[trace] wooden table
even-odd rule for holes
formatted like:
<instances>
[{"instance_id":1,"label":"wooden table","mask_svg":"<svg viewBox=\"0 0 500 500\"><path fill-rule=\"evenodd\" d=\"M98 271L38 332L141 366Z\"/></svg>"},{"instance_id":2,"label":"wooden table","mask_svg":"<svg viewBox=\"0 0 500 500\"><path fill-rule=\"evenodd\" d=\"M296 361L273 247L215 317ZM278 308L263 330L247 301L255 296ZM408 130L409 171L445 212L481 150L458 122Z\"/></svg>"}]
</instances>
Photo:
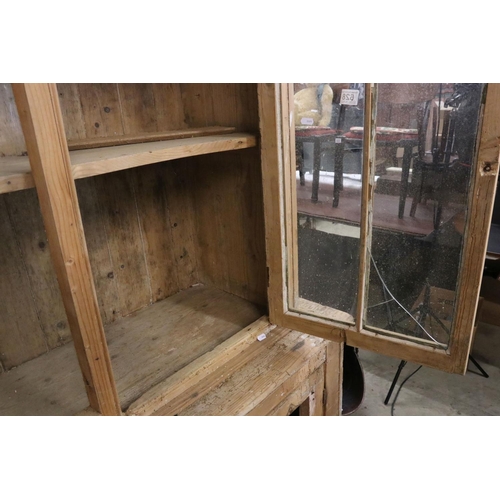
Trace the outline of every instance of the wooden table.
<instances>
[{"instance_id":1,"label":"wooden table","mask_svg":"<svg viewBox=\"0 0 500 500\"><path fill-rule=\"evenodd\" d=\"M394 157L398 148L403 148L404 150L402 165L402 173L400 187L400 195L398 216L401 220L404 216L404 212L406 200L408 193L409 175L414 147L419 145L418 134L414 133L409 134L396 132L398 133L376 133L376 146L388 146L394 148ZM351 144L359 144L359 147L362 147L363 135L360 133L351 131L342 136L346 143Z\"/></svg>"}]
</instances>

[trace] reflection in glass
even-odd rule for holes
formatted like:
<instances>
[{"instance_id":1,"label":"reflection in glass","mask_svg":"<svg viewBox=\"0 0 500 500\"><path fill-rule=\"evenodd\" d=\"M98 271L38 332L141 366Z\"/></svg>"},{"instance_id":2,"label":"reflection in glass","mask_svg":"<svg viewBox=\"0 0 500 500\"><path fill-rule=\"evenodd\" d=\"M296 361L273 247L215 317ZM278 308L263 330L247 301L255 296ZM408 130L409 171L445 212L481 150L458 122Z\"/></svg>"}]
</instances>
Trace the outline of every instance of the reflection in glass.
<instances>
[{"instance_id":1,"label":"reflection in glass","mask_svg":"<svg viewBox=\"0 0 500 500\"><path fill-rule=\"evenodd\" d=\"M292 297L290 308L349 323L354 323L358 287L361 204L361 189L364 107L364 84L329 83L323 84L294 84L294 104L296 163L296 182L298 233L298 297Z\"/></svg>"},{"instance_id":2,"label":"reflection in glass","mask_svg":"<svg viewBox=\"0 0 500 500\"><path fill-rule=\"evenodd\" d=\"M365 325L448 346L453 318L463 240L464 222L466 216L483 84L378 84L375 176L376 180L374 192L372 241L369 254L370 266L367 304L365 312Z\"/></svg>"}]
</instances>

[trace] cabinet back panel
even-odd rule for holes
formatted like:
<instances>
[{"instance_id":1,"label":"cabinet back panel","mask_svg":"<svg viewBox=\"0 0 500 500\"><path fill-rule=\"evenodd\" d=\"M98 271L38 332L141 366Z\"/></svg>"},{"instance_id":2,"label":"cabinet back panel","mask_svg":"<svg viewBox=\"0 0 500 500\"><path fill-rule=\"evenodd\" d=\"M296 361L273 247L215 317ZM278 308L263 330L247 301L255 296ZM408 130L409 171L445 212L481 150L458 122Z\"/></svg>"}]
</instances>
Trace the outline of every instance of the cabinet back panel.
<instances>
[{"instance_id":1,"label":"cabinet back panel","mask_svg":"<svg viewBox=\"0 0 500 500\"><path fill-rule=\"evenodd\" d=\"M5 369L18 365L68 341L70 336L67 320L51 259L35 189L0 195L0 359Z\"/></svg>"},{"instance_id":2,"label":"cabinet back panel","mask_svg":"<svg viewBox=\"0 0 500 500\"><path fill-rule=\"evenodd\" d=\"M233 126L242 131L258 131L257 96L255 84L117 84L73 84L58 84L59 98L68 140L83 139L175 130L208 126Z\"/></svg>"},{"instance_id":3,"label":"cabinet back panel","mask_svg":"<svg viewBox=\"0 0 500 500\"><path fill-rule=\"evenodd\" d=\"M26 153L26 147L12 91L11 84L7 83L0 83L0 156L17 156Z\"/></svg>"}]
</instances>

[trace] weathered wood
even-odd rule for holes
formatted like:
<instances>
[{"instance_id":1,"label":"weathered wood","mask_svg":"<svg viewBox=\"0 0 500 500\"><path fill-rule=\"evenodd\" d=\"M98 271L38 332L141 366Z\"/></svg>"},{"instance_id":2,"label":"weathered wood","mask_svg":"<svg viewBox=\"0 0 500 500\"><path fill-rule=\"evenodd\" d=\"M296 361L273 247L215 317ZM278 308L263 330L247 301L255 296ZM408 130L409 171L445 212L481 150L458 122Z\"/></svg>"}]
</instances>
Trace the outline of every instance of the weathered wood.
<instances>
[{"instance_id":1,"label":"weathered wood","mask_svg":"<svg viewBox=\"0 0 500 500\"><path fill-rule=\"evenodd\" d=\"M124 126L120 98L117 85L113 83L103 83L99 84L78 84L78 90L80 98L85 130L85 136L88 138L98 137L119 136L124 134ZM67 128L76 126L68 124Z\"/></svg>"},{"instance_id":2,"label":"weathered wood","mask_svg":"<svg viewBox=\"0 0 500 500\"><path fill-rule=\"evenodd\" d=\"M285 284L285 266L284 253L282 248L283 222L281 206L283 181L281 173L282 163L279 132L280 124L277 110L279 95L279 86L272 84L258 84L261 148L262 182L263 188L265 224L266 252L267 259L269 317L271 322L280 325L282 324L285 310L286 289Z\"/></svg>"},{"instance_id":3,"label":"weathered wood","mask_svg":"<svg viewBox=\"0 0 500 500\"><path fill-rule=\"evenodd\" d=\"M50 256L50 251L35 189L9 194L5 198L14 234L14 238L18 246L29 281L29 292L33 301L40 326L45 336L48 350L68 342L71 335L59 287L53 265Z\"/></svg>"},{"instance_id":4,"label":"weathered wood","mask_svg":"<svg viewBox=\"0 0 500 500\"><path fill-rule=\"evenodd\" d=\"M274 337L283 334L283 329L278 328L270 332L268 338L261 342L259 346L259 353L245 364L242 368L232 373L229 377L220 379L219 383L214 389L180 412L179 415L247 415L270 395L293 374L302 369L311 374L324 362L325 356L324 347L319 340L297 332L289 332L276 343L269 342Z\"/></svg>"},{"instance_id":5,"label":"weathered wood","mask_svg":"<svg viewBox=\"0 0 500 500\"><path fill-rule=\"evenodd\" d=\"M263 316L244 329L239 332L180 370L163 382L154 387L131 405L127 411L127 415L174 415L186 404L193 402L190 391L196 385L197 396L201 397L199 384L203 381L206 392L212 388L206 379L215 372L218 368L239 355L258 339L259 335L266 335L275 327L268 322L268 318ZM234 362L231 367L233 371L238 367ZM225 366L227 375L229 375L229 367ZM241 363L241 358L237 361Z\"/></svg>"},{"instance_id":6,"label":"weathered wood","mask_svg":"<svg viewBox=\"0 0 500 500\"><path fill-rule=\"evenodd\" d=\"M13 88L29 155L55 270L57 275L69 323L91 406L102 414L116 415L121 414L112 372L92 277L74 183L71 173L69 156L67 151L61 113L59 107L56 85L51 84L16 84Z\"/></svg>"},{"instance_id":7,"label":"weathered wood","mask_svg":"<svg viewBox=\"0 0 500 500\"><path fill-rule=\"evenodd\" d=\"M6 157L0 157L0 194L7 193L34 187L34 181L32 176L28 158L25 156L15 157L17 156L8 156Z\"/></svg>"},{"instance_id":8,"label":"weathered wood","mask_svg":"<svg viewBox=\"0 0 500 500\"><path fill-rule=\"evenodd\" d=\"M150 300L155 302L174 294L180 290L178 272L176 264L176 255L180 251L173 246L172 234L173 230L169 210L170 206L166 187L167 180L171 174L171 166L147 166L139 172L133 170L130 175L133 180L137 209L137 216L139 223L145 262L151 295ZM184 227L185 237L189 239L189 231L193 231L192 227ZM142 255L142 247L138 254ZM195 284L195 279L189 285Z\"/></svg>"},{"instance_id":9,"label":"weathered wood","mask_svg":"<svg viewBox=\"0 0 500 500\"><path fill-rule=\"evenodd\" d=\"M163 178L166 186L167 198L167 207L169 215L171 240L170 247L173 255L179 290L184 289L200 281L199 270L199 255L200 251L197 238L196 223L196 211L205 209L197 205L193 186L196 182L198 171L188 164L188 160L180 160L168 165L168 170L163 171Z\"/></svg>"},{"instance_id":10,"label":"weathered wood","mask_svg":"<svg viewBox=\"0 0 500 500\"><path fill-rule=\"evenodd\" d=\"M119 136L103 137L87 139L75 139L67 142L70 151L114 146L119 145L133 144L155 142L168 140L227 134L235 132L235 127L204 127L206 128L176 130L156 132L140 132L133 134Z\"/></svg>"},{"instance_id":11,"label":"weathered wood","mask_svg":"<svg viewBox=\"0 0 500 500\"><path fill-rule=\"evenodd\" d=\"M297 310L307 314L321 318L334 320L350 324L354 324L354 317L348 313L326 306L321 305L303 298L295 298L295 307Z\"/></svg>"},{"instance_id":12,"label":"weathered wood","mask_svg":"<svg viewBox=\"0 0 500 500\"><path fill-rule=\"evenodd\" d=\"M325 393L324 416L340 416L342 412L342 394L343 372L343 351L344 343L329 342L326 347L325 376Z\"/></svg>"},{"instance_id":13,"label":"weathered wood","mask_svg":"<svg viewBox=\"0 0 500 500\"><path fill-rule=\"evenodd\" d=\"M46 352L48 348L46 338L40 324L33 299L27 270L18 245L14 228L11 222L5 196L0 196L0 335L0 359L5 369L9 369Z\"/></svg>"},{"instance_id":14,"label":"weathered wood","mask_svg":"<svg viewBox=\"0 0 500 500\"><path fill-rule=\"evenodd\" d=\"M7 83L0 83L0 157L5 156L15 156L20 155L26 152L26 146L17 110L15 103L11 84Z\"/></svg>"},{"instance_id":15,"label":"weathered wood","mask_svg":"<svg viewBox=\"0 0 500 500\"><path fill-rule=\"evenodd\" d=\"M321 367L311 375L309 365L304 365L303 367L288 378L279 386L263 401L246 414L249 416L285 416L289 415L298 407L300 407L300 416L309 416L312 407L311 404L315 399L310 397L317 383L324 384L324 372ZM317 376L321 370L321 377Z\"/></svg>"},{"instance_id":16,"label":"weathered wood","mask_svg":"<svg viewBox=\"0 0 500 500\"><path fill-rule=\"evenodd\" d=\"M158 131L162 131L184 129L188 128L185 118L180 87L179 83L154 83L152 86L155 104L155 108L157 115L157 125Z\"/></svg>"},{"instance_id":17,"label":"weathered wood","mask_svg":"<svg viewBox=\"0 0 500 500\"><path fill-rule=\"evenodd\" d=\"M474 172L471 176L473 180L469 195L468 208L468 217L464 239L463 255L461 264L455 315L449 349L454 362L454 371L461 373L466 372L471 345L474 322L476 314L487 246L493 208L499 172L500 144L500 83L488 84L486 101L481 126L480 139L477 159Z\"/></svg>"},{"instance_id":18,"label":"weathered wood","mask_svg":"<svg viewBox=\"0 0 500 500\"><path fill-rule=\"evenodd\" d=\"M105 328L122 408L125 409L144 394L188 365L213 350L261 317L263 311L244 300L210 287L198 286L179 293L128 317L119 319ZM72 415L85 409L88 405L73 346L69 343L34 359L11 371L0 375L0 415ZM232 355L231 349L240 349L236 342L230 342L229 349L222 348L221 360ZM265 321L261 320L259 327L266 328ZM200 373L202 379L206 378Z\"/></svg>"},{"instance_id":19,"label":"weathered wood","mask_svg":"<svg viewBox=\"0 0 500 500\"><path fill-rule=\"evenodd\" d=\"M112 322L121 317L121 311L118 285L116 277L117 273L111 252L108 236L104 204L107 199L98 192L97 185L101 182L96 178L81 179L76 184L78 198L89 256L96 293L98 300L101 316L105 325ZM108 235L112 239L117 236L112 232ZM140 258L139 254L136 258Z\"/></svg>"},{"instance_id":20,"label":"weathered wood","mask_svg":"<svg viewBox=\"0 0 500 500\"><path fill-rule=\"evenodd\" d=\"M151 143L127 145L78 151L72 151L71 156L72 170L75 179L92 176L175 159L251 147L256 146L256 137L249 134L230 134L217 136L187 138Z\"/></svg>"},{"instance_id":21,"label":"weathered wood","mask_svg":"<svg viewBox=\"0 0 500 500\"><path fill-rule=\"evenodd\" d=\"M374 122L377 111L377 99L376 88L371 84L365 84L364 121L363 160L361 200L361 215L360 232L359 255L358 284L356 314L356 327L358 331L361 331L364 319L366 296L368 292L370 264L371 260L369 256L371 251L373 210L373 197L375 181L375 166L376 136Z\"/></svg>"},{"instance_id":22,"label":"weathered wood","mask_svg":"<svg viewBox=\"0 0 500 500\"><path fill-rule=\"evenodd\" d=\"M96 184L98 195L103 207L102 217L106 232L106 238L110 256L113 266L113 278L116 283L119 301L118 314L124 316L144 307L152 302L150 280L145 257L145 251L142 231L139 223L135 192L135 183L131 172L126 172L125 175L109 175L96 179Z\"/></svg>"},{"instance_id":23,"label":"weathered wood","mask_svg":"<svg viewBox=\"0 0 500 500\"><path fill-rule=\"evenodd\" d=\"M118 85L122 115L124 134L132 134L157 131L157 113L155 109L155 103L151 84L142 83L138 84L120 83Z\"/></svg>"},{"instance_id":24,"label":"weathered wood","mask_svg":"<svg viewBox=\"0 0 500 500\"><path fill-rule=\"evenodd\" d=\"M214 118L214 107L211 90L211 84L187 83L189 84L181 84L180 87L186 122L190 128L203 127L216 125Z\"/></svg>"},{"instance_id":25,"label":"weathered wood","mask_svg":"<svg viewBox=\"0 0 500 500\"><path fill-rule=\"evenodd\" d=\"M266 276L264 256L264 237L262 225L262 194L255 184L259 180L258 173L252 172L258 168L258 157L254 152L247 151L229 153L200 159L192 173L193 205L195 209L199 248L200 280L251 301L262 304L266 302L265 297Z\"/></svg>"},{"instance_id":26,"label":"weathered wood","mask_svg":"<svg viewBox=\"0 0 500 500\"><path fill-rule=\"evenodd\" d=\"M79 85L76 83L66 83L62 84L57 84L57 88L62 116L65 129L66 137L68 141L68 145L72 142L85 140L87 130L84 118L84 114L82 108L82 103L79 90Z\"/></svg>"}]
</instances>

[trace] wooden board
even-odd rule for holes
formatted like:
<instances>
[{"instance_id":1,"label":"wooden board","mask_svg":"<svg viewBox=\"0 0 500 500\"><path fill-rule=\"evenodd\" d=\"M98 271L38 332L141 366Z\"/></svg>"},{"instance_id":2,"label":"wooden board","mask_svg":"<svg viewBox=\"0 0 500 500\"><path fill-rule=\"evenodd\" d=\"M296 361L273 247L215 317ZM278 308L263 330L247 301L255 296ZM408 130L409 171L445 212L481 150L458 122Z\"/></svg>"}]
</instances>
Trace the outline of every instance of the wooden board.
<instances>
[{"instance_id":1,"label":"wooden board","mask_svg":"<svg viewBox=\"0 0 500 500\"><path fill-rule=\"evenodd\" d=\"M33 299L28 273L16 237L15 229L11 222L5 196L0 196L0 335L0 360L6 370L46 352L48 348L47 341L40 324Z\"/></svg>"},{"instance_id":2,"label":"wooden board","mask_svg":"<svg viewBox=\"0 0 500 500\"><path fill-rule=\"evenodd\" d=\"M130 144L145 143L176 139L229 134L235 132L235 127L206 127L197 129L188 129L159 132L149 132L151 133L142 132L134 134L86 139L75 139L67 142L70 151Z\"/></svg>"},{"instance_id":3,"label":"wooden board","mask_svg":"<svg viewBox=\"0 0 500 500\"><path fill-rule=\"evenodd\" d=\"M244 300L211 287L197 286L170 297L126 318L122 318L106 328L106 335L121 404L124 410L134 401L150 389L219 345L260 317L262 310ZM72 415L84 410L88 405L75 356L73 344L69 343L52 351L0 376L0 415Z\"/></svg>"},{"instance_id":4,"label":"wooden board","mask_svg":"<svg viewBox=\"0 0 500 500\"><path fill-rule=\"evenodd\" d=\"M208 136L161 141L152 143L133 144L102 148L74 151L70 155L72 172L75 179L83 178L170 160L219 152L248 148L256 146L256 136L249 134L230 134L228 135ZM17 190L30 188L34 186L30 171L30 165L28 157L6 157L0 159L0 194Z\"/></svg>"},{"instance_id":5,"label":"wooden board","mask_svg":"<svg viewBox=\"0 0 500 500\"><path fill-rule=\"evenodd\" d=\"M220 368L218 383L213 389L202 397L198 399L196 386L191 389L193 403L178 413L182 416L193 415L246 415L255 410L257 414L266 414L268 410L264 401L270 396L276 395L275 391L295 374L300 371L304 381L325 362L325 345L322 340L297 332L281 328L277 328L269 332L265 340L255 345L253 355L242 368L236 371L228 370L224 365ZM276 404L279 398L275 399Z\"/></svg>"},{"instance_id":6,"label":"wooden board","mask_svg":"<svg viewBox=\"0 0 500 500\"><path fill-rule=\"evenodd\" d=\"M27 145L45 227L50 245L51 254L73 339L91 407L105 415L120 414L118 400L94 288L75 187L70 168L70 160L66 147L61 112L58 105L57 90L54 84L15 84L13 89Z\"/></svg>"}]
</instances>

